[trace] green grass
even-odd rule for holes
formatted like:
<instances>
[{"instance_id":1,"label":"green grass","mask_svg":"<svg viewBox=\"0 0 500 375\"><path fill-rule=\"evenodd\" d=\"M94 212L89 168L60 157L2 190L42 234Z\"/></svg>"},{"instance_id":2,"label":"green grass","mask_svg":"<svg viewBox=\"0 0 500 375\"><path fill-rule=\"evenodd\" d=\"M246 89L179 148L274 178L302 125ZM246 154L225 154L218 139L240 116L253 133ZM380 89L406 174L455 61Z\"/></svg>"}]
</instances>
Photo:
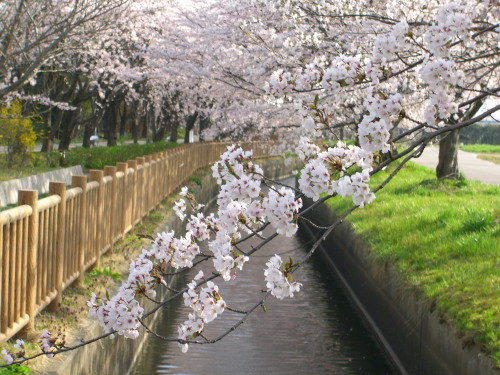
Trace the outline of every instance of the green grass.
<instances>
[{"instance_id":1,"label":"green grass","mask_svg":"<svg viewBox=\"0 0 500 375\"><path fill-rule=\"evenodd\" d=\"M38 174L48 172L57 168L44 165L34 166L26 166L14 168L7 168L0 160L0 182L9 180L16 179Z\"/></svg>"},{"instance_id":2,"label":"green grass","mask_svg":"<svg viewBox=\"0 0 500 375\"><path fill-rule=\"evenodd\" d=\"M500 187L464 181L436 180L431 170L412 164L402 170L399 175L377 194L376 200L365 208L356 210L348 219L354 226L356 230L371 246L373 253L378 260L391 262L413 287L417 287L436 308L442 318L456 326L466 344L476 342L500 365L500 254L499 249ZM352 201L346 198L340 199L334 198L327 203L339 214L352 205ZM373 186L382 179L390 170L373 177Z\"/></svg>"},{"instance_id":3,"label":"green grass","mask_svg":"<svg viewBox=\"0 0 500 375\"><path fill-rule=\"evenodd\" d=\"M20 178L62 168L78 165L82 165L83 169L102 169L108 165L112 166L119 162L124 162L131 159L161 151L178 146L179 144L171 142L156 142L144 144L129 144L121 146L105 147L97 147L87 148L79 147L68 150L64 152L64 156L58 151L54 151L46 153L36 152L32 154L30 165L26 166L9 168L5 165L4 155L0 155L0 182L12 179Z\"/></svg>"},{"instance_id":4,"label":"green grass","mask_svg":"<svg viewBox=\"0 0 500 375\"><path fill-rule=\"evenodd\" d=\"M95 268L88 273L89 276L92 277L102 276L102 275L110 277L116 280L119 280L123 277L120 273L112 271L111 267L106 267L102 269Z\"/></svg>"},{"instance_id":5,"label":"green grass","mask_svg":"<svg viewBox=\"0 0 500 375\"><path fill-rule=\"evenodd\" d=\"M500 145L478 144L474 144L472 145L466 145L460 146L461 150L469 152L476 153L479 159L486 160L500 165Z\"/></svg>"},{"instance_id":6,"label":"green grass","mask_svg":"<svg viewBox=\"0 0 500 375\"><path fill-rule=\"evenodd\" d=\"M27 367L22 365L15 365L5 368L0 368L0 375L5 375L24 374L32 374L31 370Z\"/></svg>"},{"instance_id":7,"label":"green grass","mask_svg":"<svg viewBox=\"0 0 500 375\"><path fill-rule=\"evenodd\" d=\"M480 159L492 162L496 164L500 164L500 154L490 153L492 154L484 153L480 153L476 156Z\"/></svg>"},{"instance_id":8,"label":"green grass","mask_svg":"<svg viewBox=\"0 0 500 375\"><path fill-rule=\"evenodd\" d=\"M500 153L500 145L479 144L474 144L470 145L464 145L459 147L461 150L474 153Z\"/></svg>"}]
</instances>

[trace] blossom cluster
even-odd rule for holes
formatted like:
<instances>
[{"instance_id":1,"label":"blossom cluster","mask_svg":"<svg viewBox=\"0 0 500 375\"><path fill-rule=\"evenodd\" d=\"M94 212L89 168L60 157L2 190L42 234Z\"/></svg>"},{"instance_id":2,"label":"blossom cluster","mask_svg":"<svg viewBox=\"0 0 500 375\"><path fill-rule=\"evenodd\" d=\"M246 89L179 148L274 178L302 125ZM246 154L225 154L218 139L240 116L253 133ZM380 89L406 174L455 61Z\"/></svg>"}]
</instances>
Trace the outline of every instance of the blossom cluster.
<instances>
[{"instance_id":1,"label":"blossom cluster","mask_svg":"<svg viewBox=\"0 0 500 375\"><path fill-rule=\"evenodd\" d=\"M448 57L450 52L450 43L456 39L469 39L469 30L472 25L472 21L468 14L468 10L465 6L460 6L455 3L452 3L442 6L439 10L436 16L436 22L428 28L424 38L426 46L433 55L437 57Z\"/></svg>"},{"instance_id":2,"label":"blossom cluster","mask_svg":"<svg viewBox=\"0 0 500 375\"><path fill-rule=\"evenodd\" d=\"M318 153L316 158L309 158L301 172L301 176L298 182L300 190L308 197L314 200L318 200L321 194L325 193L330 194L336 193L343 196L352 196L355 204L361 207L373 201L375 197L369 188L369 172L371 171L373 160L372 154L356 146L346 146L343 142L339 141L336 147L329 147L326 151ZM301 146L307 150L311 148L304 139ZM351 174L347 173L350 168L361 169ZM299 151L299 154L304 154L308 151Z\"/></svg>"},{"instance_id":3,"label":"blossom cluster","mask_svg":"<svg viewBox=\"0 0 500 375\"><path fill-rule=\"evenodd\" d=\"M407 41L407 37L409 26L406 21L401 21L395 25L388 34L384 34L377 37L374 42L372 57L371 59L373 64L383 65L397 57L396 53L402 50L402 46L404 46Z\"/></svg>"},{"instance_id":4,"label":"blossom cluster","mask_svg":"<svg viewBox=\"0 0 500 375\"><path fill-rule=\"evenodd\" d=\"M291 73L282 71L284 69L279 69L272 73L269 81L265 85L265 90L270 94L276 96L281 96L292 91L294 84Z\"/></svg>"},{"instance_id":5,"label":"blossom cluster","mask_svg":"<svg viewBox=\"0 0 500 375\"><path fill-rule=\"evenodd\" d=\"M294 280L290 272L293 267L293 263L291 259L288 263L284 263L279 255L273 255L266 264L267 268L265 269L264 274L268 291L274 296L279 299L283 299L286 297L293 297L295 292L299 292L302 284Z\"/></svg>"},{"instance_id":6,"label":"blossom cluster","mask_svg":"<svg viewBox=\"0 0 500 375\"><path fill-rule=\"evenodd\" d=\"M179 344L184 354L188 349L188 345L187 341L198 336L203 332L205 324L210 322L217 318L217 316L223 313L227 305L219 293L218 286L211 281L207 282L205 288L198 285L199 281L205 279L203 271L199 271L191 283L188 284L188 289L183 295L184 302L185 306L189 307L194 311L189 315L189 319L178 327L178 334Z\"/></svg>"},{"instance_id":7,"label":"blossom cluster","mask_svg":"<svg viewBox=\"0 0 500 375\"><path fill-rule=\"evenodd\" d=\"M307 64L304 69L301 68L297 69L294 75L281 69L274 72L271 76L269 81L265 85L266 92L274 96L282 96L295 90L300 91L306 91L321 88L331 92L335 93L345 87L350 87L364 78L364 72L362 68L361 61L357 57L341 55L330 61L329 66L324 69L323 65L327 65L323 58L321 62L317 60L310 64Z\"/></svg>"},{"instance_id":8,"label":"blossom cluster","mask_svg":"<svg viewBox=\"0 0 500 375\"><path fill-rule=\"evenodd\" d=\"M152 251L148 254L156 259L158 262L177 269L187 267L192 267L194 258L200 253L199 247L194 240L193 233L187 230L185 237L176 238L173 231L168 233L164 232L158 234L153 244Z\"/></svg>"},{"instance_id":9,"label":"blossom cluster","mask_svg":"<svg viewBox=\"0 0 500 375\"><path fill-rule=\"evenodd\" d=\"M144 310L135 298L135 294L133 290L126 288L122 286L119 292L109 300L105 300L98 298L93 292L91 299L86 303L89 307L89 315L97 318L100 325L104 328L106 333L115 331L119 334L127 338L136 339L139 335L138 328L140 327L140 323L139 319L142 317Z\"/></svg>"},{"instance_id":10,"label":"blossom cluster","mask_svg":"<svg viewBox=\"0 0 500 375\"><path fill-rule=\"evenodd\" d=\"M442 58L438 58L430 60L421 68L420 73L423 82L427 84L431 92L425 113L425 119L427 123L432 126L440 125L441 121L449 118L458 111L458 105L454 100L453 93L451 89L456 86L463 84L464 74L462 70L455 71L455 64L450 60L446 60Z\"/></svg>"},{"instance_id":11,"label":"blossom cluster","mask_svg":"<svg viewBox=\"0 0 500 375\"><path fill-rule=\"evenodd\" d=\"M402 107L401 103L402 99L402 95L398 93L391 95L386 95L379 90L375 91L371 88L367 89L366 98L363 103L365 108L368 112L363 118L358 127L358 135L361 148L366 151L374 153L379 151L386 152L390 149L388 142L390 138L389 132L392 127L392 118L400 114Z\"/></svg>"},{"instance_id":12,"label":"blossom cluster","mask_svg":"<svg viewBox=\"0 0 500 375\"><path fill-rule=\"evenodd\" d=\"M289 237L295 234L298 228L294 215L296 215L302 206L302 201L299 197L296 201L293 191L285 187L281 187L278 191L273 186L264 200L262 205L268 219L276 230L277 233Z\"/></svg>"},{"instance_id":13,"label":"blossom cluster","mask_svg":"<svg viewBox=\"0 0 500 375\"><path fill-rule=\"evenodd\" d=\"M53 334L49 331L46 328L39 337L38 343L42 352L49 358L54 356L53 352L58 349L65 347L65 336L63 333Z\"/></svg>"},{"instance_id":14,"label":"blossom cluster","mask_svg":"<svg viewBox=\"0 0 500 375\"><path fill-rule=\"evenodd\" d=\"M11 364L15 361L13 360L20 358L24 358L25 354L24 341L21 339L17 339L15 345L14 343L14 348L17 349L17 352L11 352L4 349L1 352L3 359L6 363L7 364Z\"/></svg>"},{"instance_id":15,"label":"blossom cluster","mask_svg":"<svg viewBox=\"0 0 500 375\"><path fill-rule=\"evenodd\" d=\"M320 152L320 148L310 141L312 140L308 137L301 137L299 141L298 146L296 150L298 157L304 162L312 158L316 157L319 152Z\"/></svg>"}]
</instances>

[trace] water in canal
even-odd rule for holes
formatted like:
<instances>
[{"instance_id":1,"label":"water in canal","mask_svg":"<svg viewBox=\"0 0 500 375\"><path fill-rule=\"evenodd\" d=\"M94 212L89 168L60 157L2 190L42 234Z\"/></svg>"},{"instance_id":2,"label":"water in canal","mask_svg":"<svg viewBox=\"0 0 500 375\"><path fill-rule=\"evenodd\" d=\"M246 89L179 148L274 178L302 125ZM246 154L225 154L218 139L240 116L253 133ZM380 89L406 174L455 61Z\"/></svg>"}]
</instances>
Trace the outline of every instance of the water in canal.
<instances>
[{"instance_id":1,"label":"water in canal","mask_svg":"<svg viewBox=\"0 0 500 375\"><path fill-rule=\"evenodd\" d=\"M216 374L220 375L247 374L333 374L374 375L397 374L386 359L335 280L318 260L312 260L294 274L297 280L303 284L302 290L293 298L280 301L271 296L266 303L267 312L257 309L242 326L219 342L208 345L190 345L188 353L182 354L176 342L166 342L150 336L131 374L138 375L169 374ZM265 286L263 272L267 259L274 254L280 254L284 260L291 256L298 260L307 250L307 243L298 235L292 238L278 237L248 262L235 280L229 283L218 281L220 293L230 307L244 310L255 304L261 297L261 291ZM181 298L162 310L156 329L159 334L172 338L176 338L178 325L186 320L190 309L184 306ZM238 321L242 315L226 310L220 317L206 326L206 337L214 338ZM179 277L175 287L181 288L194 277L197 271L190 271L182 281ZM211 274L209 266L205 274Z\"/></svg>"}]
</instances>

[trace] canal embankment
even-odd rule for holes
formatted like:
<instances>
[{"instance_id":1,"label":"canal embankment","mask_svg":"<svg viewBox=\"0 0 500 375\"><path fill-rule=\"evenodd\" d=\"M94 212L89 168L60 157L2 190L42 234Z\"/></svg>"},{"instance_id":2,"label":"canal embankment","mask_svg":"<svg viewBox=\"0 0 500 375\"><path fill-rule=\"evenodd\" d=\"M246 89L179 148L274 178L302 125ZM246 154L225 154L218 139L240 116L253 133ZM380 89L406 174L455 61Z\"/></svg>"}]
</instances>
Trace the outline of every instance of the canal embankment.
<instances>
[{"instance_id":1,"label":"canal embankment","mask_svg":"<svg viewBox=\"0 0 500 375\"><path fill-rule=\"evenodd\" d=\"M431 171L414 165L407 168L379 193L374 203L349 215L348 222L337 227L317 252L344 285L356 305L403 374L454 374L498 374L498 294L498 221L499 191L497 187L461 181L456 182L436 181ZM333 223L337 218L336 212L341 214L353 204L349 199L335 198L310 212L308 218L322 225ZM374 183L381 183L382 175L374 177ZM309 235L316 236L318 230L312 230Z\"/></svg>"}]
</instances>

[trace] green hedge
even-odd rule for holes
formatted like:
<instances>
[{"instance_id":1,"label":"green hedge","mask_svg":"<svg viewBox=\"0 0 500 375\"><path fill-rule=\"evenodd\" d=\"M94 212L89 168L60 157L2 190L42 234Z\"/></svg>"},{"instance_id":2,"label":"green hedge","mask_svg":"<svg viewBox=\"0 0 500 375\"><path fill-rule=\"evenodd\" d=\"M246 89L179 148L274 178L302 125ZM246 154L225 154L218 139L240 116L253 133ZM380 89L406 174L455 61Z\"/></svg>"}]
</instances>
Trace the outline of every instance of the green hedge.
<instances>
[{"instance_id":1,"label":"green hedge","mask_svg":"<svg viewBox=\"0 0 500 375\"><path fill-rule=\"evenodd\" d=\"M480 124L473 124L473 125L463 128L460 133L460 142L463 142L465 144L481 144L500 145L500 125Z\"/></svg>"},{"instance_id":2,"label":"green hedge","mask_svg":"<svg viewBox=\"0 0 500 375\"><path fill-rule=\"evenodd\" d=\"M133 144L109 147L100 147L84 148L80 147L71 149L63 152L55 151L47 153L40 153L39 158L46 161L50 166L56 166L67 167L77 165L82 165L83 169L102 169L106 166L112 166L119 162L124 162L128 160L166 150L180 145L172 142L155 142L144 144Z\"/></svg>"}]
</instances>

